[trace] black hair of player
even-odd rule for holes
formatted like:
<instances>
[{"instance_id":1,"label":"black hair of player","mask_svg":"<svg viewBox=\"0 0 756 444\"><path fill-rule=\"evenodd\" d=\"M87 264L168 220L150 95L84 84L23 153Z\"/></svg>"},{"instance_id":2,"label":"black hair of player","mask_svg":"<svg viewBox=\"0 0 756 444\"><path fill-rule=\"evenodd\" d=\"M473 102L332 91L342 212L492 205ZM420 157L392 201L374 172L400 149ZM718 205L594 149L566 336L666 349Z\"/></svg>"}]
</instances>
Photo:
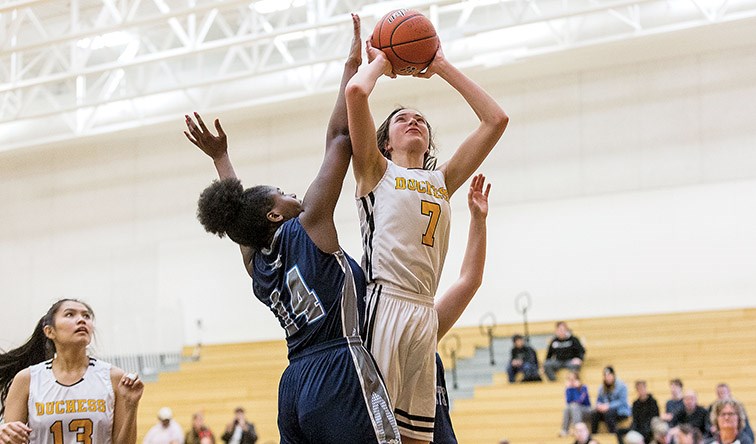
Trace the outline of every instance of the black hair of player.
<instances>
[{"instance_id":1,"label":"black hair of player","mask_svg":"<svg viewBox=\"0 0 756 444\"><path fill-rule=\"evenodd\" d=\"M268 247L276 230L281 222L271 222L267 216L274 205L273 193L276 189L270 186L260 185L244 189L240 181L235 178L214 181L202 192L198 201L197 217L207 232L223 237L227 236L238 244L258 250Z\"/></svg>"}]
</instances>

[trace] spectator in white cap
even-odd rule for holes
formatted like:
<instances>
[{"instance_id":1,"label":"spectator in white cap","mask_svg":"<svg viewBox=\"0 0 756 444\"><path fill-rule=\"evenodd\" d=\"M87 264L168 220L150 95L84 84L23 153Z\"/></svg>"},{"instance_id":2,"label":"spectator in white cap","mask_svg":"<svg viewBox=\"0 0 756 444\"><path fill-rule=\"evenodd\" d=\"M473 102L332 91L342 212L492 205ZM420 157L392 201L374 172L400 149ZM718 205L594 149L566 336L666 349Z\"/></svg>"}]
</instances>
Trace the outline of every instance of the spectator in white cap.
<instances>
[{"instance_id":1,"label":"spectator in white cap","mask_svg":"<svg viewBox=\"0 0 756 444\"><path fill-rule=\"evenodd\" d=\"M162 407L158 412L157 418L160 421L152 427L148 432L143 442L145 444L184 444L184 437L183 431L179 424L174 420L172 410L168 407Z\"/></svg>"}]
</instances>

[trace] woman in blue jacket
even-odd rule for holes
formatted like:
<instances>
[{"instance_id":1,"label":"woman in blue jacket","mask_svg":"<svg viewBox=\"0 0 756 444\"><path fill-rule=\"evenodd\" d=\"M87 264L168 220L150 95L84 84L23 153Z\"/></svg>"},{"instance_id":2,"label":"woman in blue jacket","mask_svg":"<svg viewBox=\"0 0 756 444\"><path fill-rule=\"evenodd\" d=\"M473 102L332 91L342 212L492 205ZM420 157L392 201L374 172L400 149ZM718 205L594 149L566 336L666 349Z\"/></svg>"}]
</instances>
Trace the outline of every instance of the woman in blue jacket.
<instances>
[{"instance_id":1,"label":"woman in blue jacket","mask_svg":"<svg viewBox=\"0 0 756 444\"><path fill-rule=\"evenodd\" d=\"M617 379L613 367L608 366L603 369L603 383L599 388L596 404L596 406L591 413L591 419L592 433L597 433L598 426L601 421L605 422L610 433L617 433L617 423L630 416L631 411L627 398L627 386L621 380Z\"/></svg>"}]
</instances>

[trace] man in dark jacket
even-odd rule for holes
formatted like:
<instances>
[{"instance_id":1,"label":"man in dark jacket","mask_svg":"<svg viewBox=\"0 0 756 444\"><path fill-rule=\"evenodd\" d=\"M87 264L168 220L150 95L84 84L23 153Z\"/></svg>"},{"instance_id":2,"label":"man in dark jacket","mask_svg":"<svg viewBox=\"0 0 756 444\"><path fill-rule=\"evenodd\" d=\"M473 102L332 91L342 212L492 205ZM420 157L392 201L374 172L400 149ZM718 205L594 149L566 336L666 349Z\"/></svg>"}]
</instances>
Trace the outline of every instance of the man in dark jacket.
<instances>
[{"instance_id":1,"label":"man in dark jacket","mask_svg":"<svg viewBox=\"0 0 756 444\"><path fill-rule=\"evenodd\" d=\"M525 344L524 337L516 333L512 338L513 342L513 346L511 350L511 356L507 371L510 383L515 383L517 374L523 372L523 381L541 381L538 368L538 359L535 351L529 345Z\"/></svg>"},{"instance_id":2,"label":"man in dark jacket","mask_svg":"<svg viewBox=\"0 0 756 444\"><path fill-rule=\"evenodd\" d=\"M551 341L548 348L546 359L544 363L544 372L550 381L556 381L556 371L562 368L567 368L575 371L579 371L582 365L585 353L585 350L578 338L574 337L565 322L561 321L556 324L555 336Z\"/></svg>"},{"instance_id":3,"label":"man in dark jacket","mask_svg":"<svg viewBox=\"0 0 756 444\"><path fill-rule=\"evenodd\" d=\"M695 391L691 390L686 390L683 396L684 409L676 413L670 422L670 426L674 427L681 424L689 424L699 430L705 436L709 430L709 413L705 408L697 404L697 395Z\"/></svg>"},{"instance_id":4,"label":"man in dark jacket","mask_svg":"<svg viewBox=\"0 0 756 444\"><path fill-rule=\"evenodd\" d=\"M653 435L651 424L652 418L660 416L659 408L657 400L648 391L646 381L640 380L635 382L635 386L638 397L632 404L632 417L633 421L629 430L633 430L639 432L644 438L646 442L651 442Z\"/></svg>"},{"instance_id":5,"label":"man in dark jacket","mask_svg":"<svg viewBox=\"0 0 756 444\"><path fill-rule=\"evenodd\" d=\"M242 407L237 407L235 410L235 416L233 421L227 425L224 433L221 438L226 444L255 444L258 438L253 423L246 421L245 412Z\"/></svg>"}]
</instances>

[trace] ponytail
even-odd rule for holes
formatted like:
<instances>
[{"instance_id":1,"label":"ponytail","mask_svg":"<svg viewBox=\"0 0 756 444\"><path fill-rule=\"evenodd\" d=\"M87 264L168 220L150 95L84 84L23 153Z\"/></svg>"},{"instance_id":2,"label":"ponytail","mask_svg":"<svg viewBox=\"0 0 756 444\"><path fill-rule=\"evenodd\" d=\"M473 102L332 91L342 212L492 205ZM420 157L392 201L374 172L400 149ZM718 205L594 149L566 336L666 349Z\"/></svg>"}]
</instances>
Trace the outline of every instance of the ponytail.
<instances>
[{"instance_id":1,"label":"ponytail","mask_svg":"<svg viewBox=\"0 0 756 444\"><path fill-rule=\"evenodd\" d=\"M54 345L46 336L44 332L44 326L47 325L46 320L47 315L40 319L31 336L26 343L17 348L4 353L0 354L0 404L0 416L2 416L5 410L5 401L11 384L16 374L27 367L43 362L54 354Z\"/></svg>"}]
</instances>

